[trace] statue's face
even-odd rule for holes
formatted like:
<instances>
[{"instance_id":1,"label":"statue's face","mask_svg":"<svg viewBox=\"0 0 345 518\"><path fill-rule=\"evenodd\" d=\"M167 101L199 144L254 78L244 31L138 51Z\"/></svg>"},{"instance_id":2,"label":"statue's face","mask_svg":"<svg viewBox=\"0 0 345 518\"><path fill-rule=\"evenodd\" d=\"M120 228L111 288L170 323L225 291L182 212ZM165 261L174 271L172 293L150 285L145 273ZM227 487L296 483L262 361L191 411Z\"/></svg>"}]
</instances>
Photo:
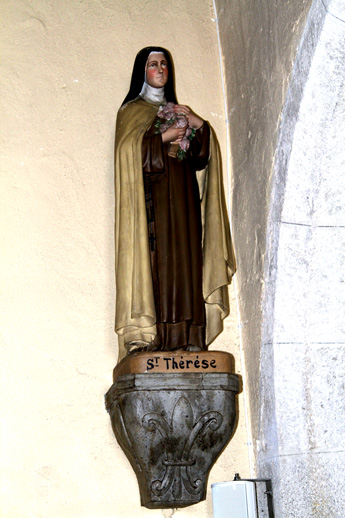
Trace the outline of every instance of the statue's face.
<instances>
[{"instance_id":1,"label":"statue's face","mask_svg":"<svg viewBox=\"0 0 345 518\"><path fill-rule=\"evenodd\" d=\"M165 86L167 82L168 78L168 65L165 57L163 53L153 53L149 55L145 68L146 74L146 82L151 86L155 88L160 88Z\"/></svg>"}]
</instances>

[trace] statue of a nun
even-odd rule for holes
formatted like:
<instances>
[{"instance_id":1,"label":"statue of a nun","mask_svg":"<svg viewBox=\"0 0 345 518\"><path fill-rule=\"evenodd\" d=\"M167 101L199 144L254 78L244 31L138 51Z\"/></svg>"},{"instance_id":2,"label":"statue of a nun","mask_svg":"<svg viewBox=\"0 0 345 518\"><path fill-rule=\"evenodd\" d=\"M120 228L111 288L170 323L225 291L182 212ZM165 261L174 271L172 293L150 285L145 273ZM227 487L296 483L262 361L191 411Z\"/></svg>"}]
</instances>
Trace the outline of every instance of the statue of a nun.
<instances>
[{"instance_id":1,"label":"statue of a nun","mask_svg":"<svg viewBox=\"0 0 345 518\"><path fill-rule=\"evenodd\" d=\"M228 287L235 270L235 265L223 188L220 154L216 137L210 125L198 116L188 107L177 103L175 92L172 61L168 50L158 47L148 47L141 50L135 60L130 89L117 115L115 147L115 228L116 278L116 314L115 329L119 337L119 359L134 351L171 351L179 349L191 351L204 351L223 329L223 320L229 313Z\"/></svg>"}]
</instances>

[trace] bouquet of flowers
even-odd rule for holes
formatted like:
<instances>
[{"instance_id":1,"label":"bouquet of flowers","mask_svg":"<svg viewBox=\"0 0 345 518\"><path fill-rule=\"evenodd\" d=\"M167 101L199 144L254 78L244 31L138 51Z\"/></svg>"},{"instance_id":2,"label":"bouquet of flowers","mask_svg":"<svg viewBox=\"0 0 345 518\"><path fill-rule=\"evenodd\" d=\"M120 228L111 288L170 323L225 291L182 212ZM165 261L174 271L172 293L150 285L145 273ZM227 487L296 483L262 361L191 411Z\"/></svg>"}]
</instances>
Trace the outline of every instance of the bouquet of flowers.
<instances>
[{"instance_id":1,"label":"bouquet of flowers","mask_svg":"<svg viewBox=\"0 0 345 518\"><path fill-rule=\"evenodd\" d=\"M183 115L176 114L174 110L174 103L170 102L165 105L160 107L157 114L158 119L155 124L155 128L157 128L156 133L163 133L171 126L176 123L176 127L181 128L187 127L185 133L181 142L176 144L177 149L176 152L170 149L169 154L171 156L176 157L180 160L184 159L188 150L190 145L190 141L194 138L195 134L195 129L189 126L187 117ZM173 144L175 143L171 143L171 148Z\"/></svg>"}]
</instances>

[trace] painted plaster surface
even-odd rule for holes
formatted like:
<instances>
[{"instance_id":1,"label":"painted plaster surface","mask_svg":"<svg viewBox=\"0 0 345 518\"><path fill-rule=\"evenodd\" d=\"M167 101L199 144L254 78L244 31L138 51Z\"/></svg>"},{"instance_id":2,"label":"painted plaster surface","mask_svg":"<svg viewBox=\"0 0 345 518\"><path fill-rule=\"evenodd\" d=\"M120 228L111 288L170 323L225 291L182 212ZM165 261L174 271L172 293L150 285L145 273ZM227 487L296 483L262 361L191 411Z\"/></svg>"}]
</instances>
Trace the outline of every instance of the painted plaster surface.
<instances>
[{"instance_id":1,"label":"painted plaster surface","mask_svg":"<svg viewBox=\"0 0 345 518\"><path fill-rule=\"evenodd\" d=\"M2 338L1 383L3 424L2 479L3 497L1 507L2 517L96 518L171 515L166 512L141 509L136 479L131 467L114 439L103 398L111 383L112 371L117 359L117 346L114 331L113 146L116 112L127 91L135 53L148 44L164 45L171 50L175 62L177 92L180 102L189 104L215 127L226 163L226 116L223 102L215 17L210 3L192 0L167 3L160 1L89 0L74 2L65 0L5 1L1 2L2 62L1 66L2 186L1 208L2 284L1 328ZM239 397L240 418L235 437L212 471L209 480L207 502L174 513L181 517L209 517L212 511L210 483L232 479L236 471L248 476L247 443L242 393ZM235 306L232 302L233 313L226 323L225 331L214 347L228 351L236 356L236 373L240 373L239 344Z\"/></svg>"},{"instance_id":2,"label":"painted plaster surface","mask_svg":"<svg viewBox=\"0 0 345 518\"><path fill-rule=\"evenodd\" d=\"M345 22L339 18L338 3L316 1L313 5L299 51L283 116L276 158L267 256L268 260L264 339L261 374L261 413L258 452L260 473L273 477L275 489L275 505L278 515L290 518L302 516L339 518L344 515L345 503L344 494L339 489L339 482L343 477L344 450L345 446L344 359L345 329L344 321L345 303L345 231L345 214L342 193L344 189L345 157L343 146L345 130L344 62L345 36Z\"/></svg>"}]
</instances>

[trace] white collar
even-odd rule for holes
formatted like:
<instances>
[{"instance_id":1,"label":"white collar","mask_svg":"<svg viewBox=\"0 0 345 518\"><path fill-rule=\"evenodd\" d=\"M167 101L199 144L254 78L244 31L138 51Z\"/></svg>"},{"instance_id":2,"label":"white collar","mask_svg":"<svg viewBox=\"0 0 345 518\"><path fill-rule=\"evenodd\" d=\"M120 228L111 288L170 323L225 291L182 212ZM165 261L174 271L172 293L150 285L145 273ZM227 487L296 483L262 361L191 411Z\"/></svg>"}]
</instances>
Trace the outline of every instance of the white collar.
<instances>
[{"instance_id":1,"label":"white collar","mask_svg":"<svg viewBox=\"0 0 345 518\"><path fill-rule=\"evenodd\" d=\"M155 104L159 104L166 103L166 100L164 96L164 87L158 88L154 88L144 81L141 91L139 95L141 98L148 102L154 103Z\"/></svg>"}]
</instances>

